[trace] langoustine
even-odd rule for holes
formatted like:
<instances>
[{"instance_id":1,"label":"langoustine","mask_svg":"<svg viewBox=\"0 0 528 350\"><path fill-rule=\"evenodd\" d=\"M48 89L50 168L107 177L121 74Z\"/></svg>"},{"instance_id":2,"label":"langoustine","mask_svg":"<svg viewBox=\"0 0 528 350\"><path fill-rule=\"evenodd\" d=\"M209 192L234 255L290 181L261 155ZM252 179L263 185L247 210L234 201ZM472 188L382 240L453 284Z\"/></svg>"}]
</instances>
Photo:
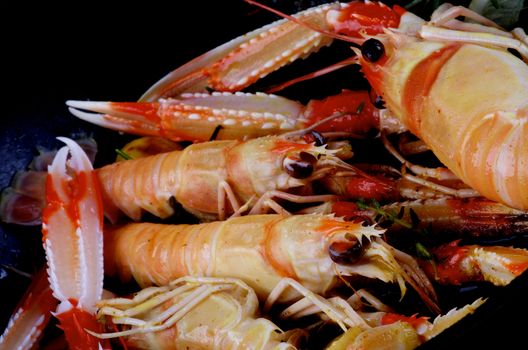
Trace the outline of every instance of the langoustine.
<instances>
[{"instance_id":1,"label":"langoustine","mask_svg":"<svg viewBox=\"0 0 528 350\"><path fill-rule=\"evenodd\" d=\"M328 200L335 197L331 195L296 194L291 192L303 187L307 187L315 180L330 174L340 168L353 169L350 165L340 160L336 155L339 149L331 150L324 146L317 146L313 143L297 142L283 138L270 136L246 141L213 141L189 146L182 151L175 151L138 159L125 161L106 166L97 171L103 190L107 213L112 217L116 217L116 209L119 209L135 220L139 220L144 210L164 219L174 213L174 209L171 205L171 196L188 211L203 219L222 219L236 212L263 213L270 208L278 212L286 212L274 199L281 198L291 202L308 203Z\"/></svg>"},{"instance_id":2,"label":"langoustine","mask_svg":"<svg viewBox=\"0 0 528 350\"><path fill-rule=\"evenodd\" d=\"M297 281L313 292L323 294L340 282L339 276L361 276L378 279L385 282L397 282L402 292L406 290L405 282L410 284L433 310L438 310L435 305L436 295L429 282L412 257L391 247L378 238L382 232L372 227L365 227L358 223L347 222L327 216L313 215L295 215L287 217L269 214L233 218L226 221L195 225L168 225L143 223L129 224L107 231L105 245L105 271L111 275L119 275L124 282L133 278L141 286L162 285L180 276L202 276L239 278L253 288L259 297L265 298L283 278L288 277ZM287 300L293 296L287 293L281 296L281 300Z\"/></svg>"}]
</instances>

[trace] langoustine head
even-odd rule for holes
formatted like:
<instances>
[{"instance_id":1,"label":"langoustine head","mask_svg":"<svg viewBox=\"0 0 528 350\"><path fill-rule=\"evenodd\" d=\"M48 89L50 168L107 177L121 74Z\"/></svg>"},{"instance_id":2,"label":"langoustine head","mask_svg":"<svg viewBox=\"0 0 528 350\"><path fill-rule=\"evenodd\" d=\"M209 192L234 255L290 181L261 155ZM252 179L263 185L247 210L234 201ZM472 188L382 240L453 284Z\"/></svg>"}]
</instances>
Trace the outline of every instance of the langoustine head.
<instances>
[{"instance_id":1,"label":"langoustine head","mask_svg":"<svg viewBox=\"0 0 528 350\"><path fill-rule=\"evenodd\" d=\"M430 306L434 310L438 311L435 301L436 295L429 281L425 275L419 268L413 258L385 243L381 238L383 231L371 226L364 226L358 222L347 222L332 216L308 215L297 215L280 220L267 232L266 243L268 250L274 252L273 256L268 258L272 265L280 267L283 275L297 280L310 290L323 294L336 285L340 277L347 276L363 276L369 278L378 279L387 283L394 282L398 283L403 297L406 290L406 283L410 284Z\"/></svg>"},{"instance_id":2,"label":"langoustine head","mask_svg":"<svg viewBox=\"0 0 528 350\"><path fill-rule=\"evenodd\" d=\"M254 194L261 195L270 190L286 190L307 185L331 172L341 168L352 168L335 154L348 148L346 144L333 151L325 145L318 145L301 141L295 141L279 137L263 137L238 144L229 151L227 160L229 177L233 180L233 184L239 193L245 196L246 200Z\"/></svg>"},{"instance_id":3,"label":"langoustine head","mask_svg":"<svg viewBox=\"0 0 528 350\"><path fill-rule=\"evenodd\" d=\"M515 40L487 33L438 29L428 24L421 24L408 32L389 30L364 42L361 50L356 50L359 55L363 72L377 93L382 96L391 112L413 133L424 141L439 159L445 165L462 180L487 198L521 209L528 209L528 166L526 119L528 115L528 68L526 64L507 50L508 46L514 46ZM373 47L376 55L366 54Z\"/></svg>"}]
</instances>

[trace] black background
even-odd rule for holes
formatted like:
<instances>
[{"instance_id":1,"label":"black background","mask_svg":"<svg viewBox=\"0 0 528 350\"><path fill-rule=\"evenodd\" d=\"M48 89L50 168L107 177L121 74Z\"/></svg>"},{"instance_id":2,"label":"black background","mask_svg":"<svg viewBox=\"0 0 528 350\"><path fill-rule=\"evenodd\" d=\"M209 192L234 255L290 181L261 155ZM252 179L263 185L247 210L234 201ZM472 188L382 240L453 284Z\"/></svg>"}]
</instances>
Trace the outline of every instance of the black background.
<instances>
[{"instance_id":1,"label":"black background","mask_svg":"<svg viewBox=\"0 0 528 350\"><path fill-rule=\"evenodd\" d=\"M233 0L185 3L176 2L169 6L153 2L115 7L89 2L78 2L74 8L68 5L16 3L0 5L0 85L2 90L0 112L0 188L6 187L16 170L24 169L36 152L36 146L54 147L59 146L53 137L83 131L93 134L102 150L113 149L113 145L122 145L128 137L87 124L70 116L64 104L67 99L130 101L137 99L147 88L172 69L194 57L241 34L271 21L274 17L242 2ZM502 290L473 317L468 318L425 346L427 348L490 348L498 346L505 348L526 348L526 320L528 308L527 277L523 276ZM32 274L44 262L38 229L0 224L0 262ZM11 313L29 281L0 265L0 329L4 328ZM276 1L274 5L288 12L294 11L295 7L310 5L316 1ZM114 154L101 152L95 163L103 163ZM320 80L327 83L339 80L334 76ZM348 79L350 73L341 73L339 79ZM361 87L365 84L361 81L349 84ZM314 83L319 87L325 84Z\"/></svg>"}]
</instances>

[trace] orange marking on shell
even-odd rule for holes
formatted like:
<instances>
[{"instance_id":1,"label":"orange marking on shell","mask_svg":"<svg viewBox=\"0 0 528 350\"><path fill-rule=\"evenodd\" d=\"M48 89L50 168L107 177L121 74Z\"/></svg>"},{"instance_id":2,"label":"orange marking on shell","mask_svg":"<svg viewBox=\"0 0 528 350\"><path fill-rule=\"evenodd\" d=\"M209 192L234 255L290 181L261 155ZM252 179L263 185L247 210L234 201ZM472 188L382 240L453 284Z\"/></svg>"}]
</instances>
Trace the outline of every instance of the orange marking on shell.
<instances>
[{"instance_id":1,"label":"orange marking on shell","mask_svg":"<svg viewBox=\"0 0 528 350\"><path fill-rule=\"evenodd\" d=\"M421 120L424 115L424 106L427 98L432 87L435 82L440 71L445 64L459 49L461 45L451 45L438 50L433 53L416 65L412 71L405 85L402 100L403 105L407 112L407 117L406 124L413 133L418 136L421 134Z\"/></svg>"},{"instance_id":2,"label":"orange marking on shell","mask_svg":"<svg viewBox=\"0 0 528 350\"><path fill-rule=\"evenodd\" d=\"M360 1L356 1L348 4L349 5L341 10L337 22L333 23L333 30L338 33L348 35L353 37L362 38L361 32L370 35L382 34L385 28L397 28L400 22L400 18L403 13L401 7L397 6L393 9L387 6L374 2L366 3Z\"/></svg>"},{"instance_id":3,"label":"orange marking on shell","mask_svg":"<svg viewBox=\"0 0 528 350\"><path fill-rule=\"evenodd\" d=\"M518 276L524 272L528 267L528 262L514 262L506 264L505 263L506 268L516 276Z\"/></svg>"},{"instance_id":4,"label":"orange marking on shell","mask_svg":"<svg viewBox=\"0 0 528 350\"><path fill-rule=\"evenodd\" d=\"M79 221L78 203L89 196L88 190L101 193L100 185L95 172L80 172L69 181L66 179L61 179L60 184L63 190L71 199L68 203L64 203L59 196L54 186L51 175L49 173L46 180L46 206L43 211L43 222L48 222L51 217L60 209L64 209L70 221L74 223ZM100 225L102 231L102 222L103 204L100 196L95 196L97 199L96 213L101 216ZM43 234L42 238L44 242L47 238L48 230L46 226L43 226L42 231ZM92 190L93 186L96 188Z\"/></svg>"},{"instance_id":5,"label":"orange marking on shell","mask_svg":"<svg viewBox=\"0 0 528 350\"><path fill-rule=\"evenodd\" d=\"M277 139L271 149L271 152L275 153L284 154L288 153L292 151L299 151L311 149L313 146L310 144L306 144L293 142L286 140L281 139Z\"/></svg>"},{"instance_id":6,"label":"orange marking on shell","mask_svg":"<svg viewBox=\"0 0 528 350\"><path fill-rule=\"evenodd\" d=\"M158 122L160 119L158 115L159 103L143 102L110 102L111 108L117 112L127 113L135 115L139 115L143 116L152 121Z\"/></svg>"},{"instance_id":7,"label":"orange marking on shell","mask_svg":"<svg viewBox=\"0 0 528 350\"><path fill-rule=\"evenodd\" d=\"M433 249L433 253L439 262L437 265L437 277L439 282L445 284L451 284L458 285L466 281L471 280L481 279L481 276L476 272L471 276L472 271L463 270L464 262L470 253L471 248L467 246L458 246L460 240L457 240ZM432 272L430 264L424 265L424 267L428 272ZM434 275L434 271L433 273L429 275Z\"/></svg>"},{"instance_id":8,"label":"orange marking on shell","mask_svg":"<svg viewBox=\"0 0 528 350\"><path fill-rule=\"evenodd\" d=\"M386 325L394 323L400 321L408 323L414 328L417 329L424 325L428 324L428 317L423 316L421 317L417 317L417 314L410 316L406 316L394 313L387 313L383 315L381 321L382 325Z\"/></svg>"},{"instance_id":9,"label":"orange marking on shell","mask_svg":"<svg viewBox=\"0 0 528 350\"><path fill-rule=\"evenodd\" d=\"M42 218L43 223L48 222L53 215L59 210L63 209L71 222L77 222L79 218L78 213L75 207L69 203L64 203L59 196L54 186L51 174L48 174L46 181L46 207L43 209ZM61 186L63 191L70 194L71 190L70 183L65 179L61 179L59 186ZM42 238L43 242L47 239L48 231L47 226L43 224L42 228Z\"/></svg>"},{"instance_id":10,"label":"orange marking on shell","mask_svg":"<svg viewBox=\"0 0 528 350\"><path fill-rule=\"evenodd\" d=\"M327 236L330 236L337 232L341 231L346 231L353 232L362 227L361 223L356 222L352 222L338 221L334 219L325 218L321 219L321 223L319 227L316 228L316 231L321 233Z\"/></svg>"},{"instance_id":11,"label":"orange marking on shell","mask_svg":"<svg viewBox=\"0 0 528 350\"><path fill-rule=\"evenodd\" d=\"M315 130L319 132L337 131L341 131L353 133L364 134L370 130L379 128L379 111L373 106L368 92L364 91L357 91L343 90L340 94L328 97L322 100L311 100L306 107L305 116L309 121L308 125L312 124L337 113L342 113L346 115L333 119L317 127ZM362 106L361 111L357 113L360 106Z\"/></svg>"},{"instance_id":12,"label":"orange marking on shell","mask_svg":"<svg viewBox=\"0 0 528 350\"><path fill-rule=\"evenodd\" d=\"M280 276L294 279L298 279L294 269L289 259L282 250L280 241L276 243L275 240L280 240L280 231L273 229L276 225L277 221L274 220L267 224L264 231L265 232L265 236L262 242L261 249L261 253L267 262Z\"/></svg>"},{"instance_id":13,"label":"orange marking on shell","mask_svg":"<svg viewBox=\"0 0 528 350\"><path fill-rule=\"evenodd\" d=\"M383 67L388 61L388 55L384 55L375 63L369 62L362 57L360 57L359 61L361 68L361 70L369 82L373 89L378 95L383 96L383 82L384 72Z\"/></svg>"},{"instance_id":14,"label":"orange marking on shell","mask_svg":"<svg viewBox=\"0 0 528 350\"><path fill-rule=\"evenodd\" d=\"M145 134L150 134L176 140L185 139L186 135L180 136L179 133L169 133L163 125L163 116L160 115L160 103L142 102L110 102L111 108L117 112L125 113L129 114L142 116L143 118L152 122L159 128L154 132L149 133L145 130L144 121L127 118L126 121L127 126L130 132L142 135ZM106 119L113 120L115 116L109 115L105 115ZM118 118L120 123L123 123L122 119Z\"/></svg>"}]
</instances>

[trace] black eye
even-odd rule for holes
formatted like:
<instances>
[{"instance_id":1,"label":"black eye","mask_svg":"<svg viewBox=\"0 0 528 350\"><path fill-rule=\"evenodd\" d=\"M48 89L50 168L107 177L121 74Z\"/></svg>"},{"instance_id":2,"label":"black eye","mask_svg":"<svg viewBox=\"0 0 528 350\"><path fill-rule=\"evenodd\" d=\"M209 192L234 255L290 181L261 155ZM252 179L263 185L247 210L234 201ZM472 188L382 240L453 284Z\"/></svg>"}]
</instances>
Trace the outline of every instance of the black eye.
<instances>
[{"instance_id":1,"label":"black eye","mask_svg":"<svg viewBox=\"0 0 528 350\"><path fill-rule=\"evenodd\" d=\"M363 246L354 236L354 239L350 239L346 241L340 241L331 243L329 247L329 253L331 258L335 263L345 265L350 265L356 263L362 256L364 251Z\"/></svg>"},{"instance_id":2,"label":"black eye","mask_svg":"<svg viewBox=\"0 0 528 350\"><path fill-rule=\"evenodd\" d=\"M306 152L301 152L298 158L293 159L288 157L284 159L284 168L287 173L294 178L300 179L304 179L309 177L313 174L314 166L317 160L314 156Z\"/></svg>"},{"instance_id":3,"label":"black eye","mask_svg":"<svg viewBox=\"0 0 528 350\"><path fill-rule=\"evenodd\" d=\"M368 39L362 44L361 49L362 56L368 61L373 63L381 59L385 52L384 46L382 42L376 39Z\"/></svg>"},{"instance_id":4,"label":"black eye","mask_svg":"<svg viewBox=\"0 0 528 350\"><path fill-rule=\"evenodd\" d=\"M323 135L316 131L311 131L311 135L313 136L315 143L316 146L321 146L327 143Z\"/></svg>"},{"instance_id":5,"label":"black eye","mask_svg":"<svg viewBox=\"0 0 528 350\"><path fill-rule=\"evenodd\" d=\"M316 165L317 161L317 158L312 154L307 152L301 151L299 155L300 159L305 162L309 163L313 166Z\"/></svg>"}]
</instances>

